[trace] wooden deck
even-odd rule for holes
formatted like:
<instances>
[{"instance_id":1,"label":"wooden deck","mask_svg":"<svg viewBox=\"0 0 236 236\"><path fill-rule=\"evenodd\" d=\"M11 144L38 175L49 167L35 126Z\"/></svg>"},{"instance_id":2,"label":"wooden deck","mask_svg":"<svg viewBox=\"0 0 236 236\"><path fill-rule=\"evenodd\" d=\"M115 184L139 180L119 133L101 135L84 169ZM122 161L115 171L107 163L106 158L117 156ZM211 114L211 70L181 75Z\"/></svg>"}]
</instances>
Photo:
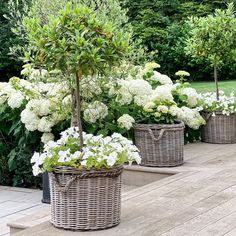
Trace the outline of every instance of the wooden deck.
<instances>
[{"instance_id":1,"label":"wooden deck","mask_svg":"<svg viewBox=\"0 0 236 236\"><path fill-rule=\"evenodd\" d=\"M128 235L143 236L195 236L236 236L236 144L226 145L217 145L202 143L196 143L185 146L185 163L183 166L174 168L162 168L160 171L178 173L169 177L130 191L123 195L122 200L122 220L120 225L114 228L106 230L93 232L75 232L59 230L51 226L49 222L44 223L16 234L16 236L111 236L124 236ZM0 215L2 210L0 202Z\"/></svg>"}]
</instances>

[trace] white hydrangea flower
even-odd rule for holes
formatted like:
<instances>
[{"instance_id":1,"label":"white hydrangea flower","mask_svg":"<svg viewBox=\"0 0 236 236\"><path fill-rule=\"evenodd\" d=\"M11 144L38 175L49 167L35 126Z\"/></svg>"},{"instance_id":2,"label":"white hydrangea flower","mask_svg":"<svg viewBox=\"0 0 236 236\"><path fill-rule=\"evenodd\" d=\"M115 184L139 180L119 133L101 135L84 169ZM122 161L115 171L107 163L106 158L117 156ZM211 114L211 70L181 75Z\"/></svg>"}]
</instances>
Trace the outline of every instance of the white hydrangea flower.
<instances>
[{"instance_id":1,"label":"white hydrangea flower","mask_svg":"<svg viewBox=\"0 0 236 236\"><path fill-rule=\"evenodd\" d=\"M197 92L194 88L188 88L190 87L181 89L180 94L182 95L186 95L187 97L187 103L189 107L193 107L192 108L197 106L199 98L199 94Z\"/></svg>"},{"instance_id":2,"label":"white hydrangea flower","mask_svg":"<svg viewBox=\"0 0 236 236\"><path fill-rule=\"evenodd\" d=\"M24 123L26 127L26 129L30 131L34 131L37 130L40 120L37 115L33 112L27 109L26 109L21 112L21 119L22 123Z\"/></svg>"},{"instance_id":3,"label":"white hydrangea flower","mask_svg":"<svg viewBox=\"0 0 236 236\"><path fill-rule=\"evenodd\" d=\"M51 105L50 100L46 99L41 99L40 101L40 105L38 111L38 115L42 117L43 116L47 116L50 112L50 107Z\"/></svg>"},{"instance_id":4,"label":"white hydrangea flower","mask_svg":"<svg viewBox=\"0 0 236 236\"><path fill-rule=\"evenodd\" d=\"M52 140L54 140L54 135L51 133L43 133L43 134L41 138L41 142L45 144Z\"/></svg>"},{"instance_id":5,"label":"white hydrangea flower","mask_svg":"<svg viewBox=\"0 0 236 236\"><path fill-rule=\"evenodd\" d=\"M176 72L175 75L180 76L189 76L191 75L187 72L183 70L180 70Z\"/></svg>"},{"instance_id":6,"label":"white hydrangea flower","mask_svg":"<svg viewBox=\"0 0 236 236\"><path fill-rule=\"evenodd\" d=\"M153 95L152 96L154 101L162 101L166 100L173 101L174 99L172 93L172 86L170 85L161 85L163 86L159 86L153 91Z\"/></svg>"},{"instance_id":7,"label":"white hydrangea flower","mask_svg":"<svg viewBox=\"0 0 236 236\"><path fill-rule=\"evenodd\" d=\"M46 132L50 133L52 129L53 126L55 125L54 122L53 122L47 117L43 117L39 120L38 129L40 132Z\"/></svg>"},{"instance_id":8,"label":"white hydrangea flower","mask_svg":"<svg viewBox=\"0 0 236 236\"><path fill-rule=\"evenodd\" d=\"M178 113L178 119L182 121L191 128L194 129L199 129L200 126L205 124L205 120L203 118L196 109L191 109L187 107L182 107L181 110L183 111Z\"/></svg>"},{"instance_id":9,"label":"white hydrangea flower","mask_svg":"<svg viewBox=\"0 0 236 236\"><path fill-rule=\"evenodd\" d=\"M160 73L156 71L153 72L154 74L150 79L154 81L158 81L159 83L163 85L168 84L172 85L173 83L171 79L166 75Z\"/></svg>"},{"instance_id":10,"label":"white hydrangea flower","mask_svg":"<svg viewBox=\"0 0 236 236\"><path fill-rule=\"evenodd\" d=\"M19 91L17 92L16 92L10 95L8 99L8 105L13 109L18 108L22 105L24 98L23 94Z\"/></svg>"},{"instance_id":11,"label":"white hydrangea flower","mask_svg":"<svg viewBox=\"0 0 236 236\"><path fill-rule=\"evenodd\" d=\"M124 129L130 130L133 126L133 125L135 122L134 118L131 116L127 114L122 115L118 120L117 119L118 125L122 128L126 128Z\"/></svg>"},{"instance_id":12,"label":"white hydrangea flower","mask_svg":"<svg viewBox=\"0 0 236 236\"><path fill-rule=\"evenodd\" d=\"M92 103L88 105L88 106L84 111L84 118L87 122L91 123L95 123L97 120L104 119L108 114L108 110L107 106L103 103L98 101L96 101Z\"/></svg>"},{"instance_id":13,"label":"white hydrangea flower","mask_svg":"<svg viewBox=\"0 0 236 236\"><path fill-rule=\"evenodd\" d=\"M168 108L168 107L164 105L161 105L157 107L157 111L164 114L167 114L169 109Z\"/></svg>"}]
</instances>

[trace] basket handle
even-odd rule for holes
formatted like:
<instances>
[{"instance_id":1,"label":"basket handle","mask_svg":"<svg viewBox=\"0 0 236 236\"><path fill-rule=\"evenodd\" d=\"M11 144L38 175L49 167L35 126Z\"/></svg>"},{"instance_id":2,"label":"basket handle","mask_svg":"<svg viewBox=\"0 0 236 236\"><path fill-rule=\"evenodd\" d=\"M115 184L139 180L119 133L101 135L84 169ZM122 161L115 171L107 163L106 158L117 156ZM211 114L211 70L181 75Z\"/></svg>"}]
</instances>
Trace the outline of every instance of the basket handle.
<instances>
[{"instance_id":1,"label":"basket handle","mask_svg":"<svg viewBox=\"0 0 236 236\"><path fill-rule=\"evenodd\" d=\"M214 113L208 113L205 118L206 121L208 121L213 114Z\"/></svg>"},{"instance_id":2,"label":"basket handle","mask_svg":"<svg viewBox=\"0 0 236 236\"><path fill-rule=\"evenodd\" d=\"M58 179L55 174L56 173L51 173L51 176L53 180L55 183L55 185L58 191L61 192L65 193L68 192L68 191L72 184L77 178L77 176L71 176L70 180L68 181L64 187L61 187L60 183L59 183Z\"/></svg>"},{"instance_id":3,"label":"basket handle","mask_svg":"<svg viewBox=\"0 0 236 236\"><path fill-rule=\"evenodd\" d=\"M147 130L149 133L152 139L156 142L158 142L163 136L166 130L167 129L161 129L160 133L157 139L156 137L155 137L152 130L149 128L147 128Z\"/></svg>"}]
</instances>

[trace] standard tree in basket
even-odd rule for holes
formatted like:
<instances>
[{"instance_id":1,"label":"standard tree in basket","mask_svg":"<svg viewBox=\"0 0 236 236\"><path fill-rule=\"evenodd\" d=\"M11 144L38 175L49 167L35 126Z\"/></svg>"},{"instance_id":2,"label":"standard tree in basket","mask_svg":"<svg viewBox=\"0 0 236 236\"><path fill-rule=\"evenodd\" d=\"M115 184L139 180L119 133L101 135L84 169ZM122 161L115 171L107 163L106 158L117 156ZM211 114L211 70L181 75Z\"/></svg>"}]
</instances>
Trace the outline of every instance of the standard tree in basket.
<instances>
[{"instance_id":1,"label":"standard tree in basket","mask_svg":"<svg viewBox=\"0 0 236 236\"><path fill-rule=\"evenodd\" d=\"M235 61L236 55L236 51L235 47L236 41L236 20L234 10L234 5L235 4L231 3L226 10L217 9L213 15L209 15L206 17L194 17L190 18L189 23L192 29L190 33L191 36L188 38L186 47L185 49L186 53L190 55L197 60L201 59L205 59L210 62L214 70L214 78L216 86L216 94L217 100L219 99L218 76L218 72L222 66L226 63L233 65Z\"/></svg>"},{"instance_id":2,"label":"standard tree in basket","mask_svg":"<svg viewBox=\"0 0 236 236\"><path fill-rule=\"evenodd\" d=\"M120 221L120 195L122 166L126 161L140 160L137 150L130 141L118 134L114 134L110 137L95 136L82 132L80 84L84 77L105 73L110 67L118 64L125 56L129 48L130 35L115 27L105 17L101 17L91 8L82 4L74 5L70 3L60 12L59 17L51 17L47 24L43 25L38 19L25 19L24 23L28 30L29 45L31 49L30 59L35 65L45 66L48 70L59 69L71 85L72 91L72 116L73 123L77 127L72 127L62 133L61 138L56 142L51 141L45 145L43 153L35 153L32 159L35 174L46 171L50 171L50 189L52 198L51 207L51 221L54 226L66 229L83 230L103 229L117 225Z\"/></svg>"},{"instance_id":3,"label":"standard tree in basket","mask_svg":"<svg viewBox=\"0 0 236 236\"><path fill-rule=\"evenodd\" d=\"M218 71L223 67L225 63L233 65L235 63L236 53L235 44L236 46L236 21L233 2L231 3L226 10L216 10L214 14L206 17L192 17L189 22L192 28L190 33L191 37L187 41L186 52L197 59L204 59L210 62L214 70L214 78L216 86L216 95L209 93L205 95L202 95L202 102L201 107L204 109L202 113L206 121L206 125L202 129L202 141L213 143L236 143L236 121L235 108L236 100L234 95L226 96L223 91L219 92L218 79Z\"/></svg>"}]
</instances>

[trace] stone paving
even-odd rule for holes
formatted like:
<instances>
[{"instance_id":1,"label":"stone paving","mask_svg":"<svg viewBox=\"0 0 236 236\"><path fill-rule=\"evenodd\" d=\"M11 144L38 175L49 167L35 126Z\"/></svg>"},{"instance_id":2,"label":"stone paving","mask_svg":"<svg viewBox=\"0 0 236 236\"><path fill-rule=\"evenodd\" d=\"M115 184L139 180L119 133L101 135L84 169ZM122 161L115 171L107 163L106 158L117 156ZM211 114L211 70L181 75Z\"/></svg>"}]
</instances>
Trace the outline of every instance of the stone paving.
<instances>
[{"instance_id":1,"label":"stone paving","mask_svg":"<svg viewBox=\"0 0 236 236\"><path fill-rule=\"evenodd\" d=\"M54 229L48 221L44 223L16 234L16 236L99 236L126 236L130 235L141 236L221 236L236 236L236 144L222 145L218 145L202 143L196 143L185 146L185 163L182 167L160 169L161 172L169 172L178 173L169 177L132 190L122 195L122 221L120 225L114 228L106 230L93 232L73 232ZM7 215L22 214L20 208L13 213L5 204L5 210ZM1 191L0 193L0 218L2 213L1 201L4 207L4 201L9 201L6 194L1 200ZM22 204L29 204L27 208L40 207L40 202L36 203L30 203L26 201ZM13 207L17 209L14 198L12 201ZM18 198L17 202L21 202Z\"/></svg>"}]
</instances>

